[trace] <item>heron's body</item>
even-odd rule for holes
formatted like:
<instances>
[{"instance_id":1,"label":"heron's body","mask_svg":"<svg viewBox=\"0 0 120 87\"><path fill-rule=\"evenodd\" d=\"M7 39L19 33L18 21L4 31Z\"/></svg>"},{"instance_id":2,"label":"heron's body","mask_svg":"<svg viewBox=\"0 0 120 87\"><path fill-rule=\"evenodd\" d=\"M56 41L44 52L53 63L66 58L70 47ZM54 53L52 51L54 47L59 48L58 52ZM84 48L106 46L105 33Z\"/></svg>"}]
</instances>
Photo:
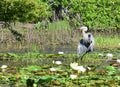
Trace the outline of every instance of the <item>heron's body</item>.
<instances>
[{"instance_id":1,"label":"heron's body","mask_svg":"<svg viewBox=\"0 0 120 87\"><path fill-rule=\"evenodd\" d=\"M87 49L89 46L91 44L83 39L81 39L79 43L82 45L84 45Z\"/></svg>"},{"instance_id":2,"label":"heron's body","mask_svg":"<svg viewBox=\"0 0 120 87\"><path fill-rule=\"evenodd\" d=\"M82 30L83 38L79 41L78 46L77 54L79 55L83 54L87 52L93 51L94 47L94 39L93 35L89 32L87 32L87 27L81 27L80 29Z\"/></svg>"}]
</instances>

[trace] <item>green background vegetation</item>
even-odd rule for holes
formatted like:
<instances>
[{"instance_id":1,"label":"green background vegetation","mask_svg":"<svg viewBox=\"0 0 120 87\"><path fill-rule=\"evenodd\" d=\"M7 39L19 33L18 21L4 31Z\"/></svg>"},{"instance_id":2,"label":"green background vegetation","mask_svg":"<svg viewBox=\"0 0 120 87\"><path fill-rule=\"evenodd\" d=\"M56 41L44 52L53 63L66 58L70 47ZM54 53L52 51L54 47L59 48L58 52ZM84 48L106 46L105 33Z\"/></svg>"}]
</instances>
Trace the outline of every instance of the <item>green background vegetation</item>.
<instances>
[{"instance_id":1,"label":"green background vegetation","mask_svg":"<svg viewBox=\"0 0 120 87\"><path fill-rule=\"evenodd\" d=\"M56 21L64 20L69 22L69 24L73 27L77 27L81 25L86 25L94 29L119 29L120 27L119 22L120 24L120 1L118 0L2 0L0 3L0 21L9 22L14 22L18 21L23 22L29 22L34 23L41 22L45 21L45 23Z\"/></svg>"}]
</instances>

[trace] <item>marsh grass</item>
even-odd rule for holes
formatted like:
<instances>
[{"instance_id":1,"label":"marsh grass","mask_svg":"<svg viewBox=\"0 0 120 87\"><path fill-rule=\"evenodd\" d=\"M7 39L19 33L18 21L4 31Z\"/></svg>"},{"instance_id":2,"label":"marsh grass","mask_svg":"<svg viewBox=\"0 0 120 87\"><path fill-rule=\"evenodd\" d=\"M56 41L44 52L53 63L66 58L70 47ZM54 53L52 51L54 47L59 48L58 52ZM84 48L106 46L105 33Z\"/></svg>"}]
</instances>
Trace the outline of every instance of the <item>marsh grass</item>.
<instances>
[{"instance_id":1,"label":"marsh grass","mask_svg":"<svg viewBox=\"0 0 120 87\"><path fill-rule=\"evenodd\" d=\"M110 36L100 35L99 35L95 37L95 42L97 43L95 43L97 48L101 48L101 49L105 48L109 49L120 48L119 42L120 44L120 40L119 36L115 35L114 36L108 35Z\"/></svg>"},{"instance_id":2,"label":"marsh grass","mask_svg":"<svg viewBox=\"0 0 120 87\"><path fill-rule=\"evenodd\" d=\"M38 51L36 52L53 53L57 53L59 51L66 51L66 53L76 53L77 45L79 41L82 37L81 31L76 29L71 29L71 28L68 23L69 22L63 21L59 21L61 22L57 22L49 23L46 29L37 29L39 30L34 29L30 29L22 28L23 29L17 28L13 28L17 31L21 33L24 37L24 38L21 42L16 40L14 36L12 35L8 29L0 29L0 52L18 52L16 53L25 52L29 52L34 51L32 52ZM106 33L92 32L94 34L95 40L95 49L107 49L112 50L119 49L120 47L120 45L118 45L120 42L119 36L116 34L111 34L111 32L108 32L107 36Z\"/></svg>"},{"instance_id":3,"label":"marsh grass","mask_svg":"<svg viewBox=\"0 0 120 87\"><path fill-rule=\"evenodd\" d=\"M68 29L66 30L71 29L70 24L69 26L69 22L65 21L56 21L58 22L48 23L47 28L47 29L52 30L62 30L60 29L64 30Z\"/></svg>"}]
</instances>

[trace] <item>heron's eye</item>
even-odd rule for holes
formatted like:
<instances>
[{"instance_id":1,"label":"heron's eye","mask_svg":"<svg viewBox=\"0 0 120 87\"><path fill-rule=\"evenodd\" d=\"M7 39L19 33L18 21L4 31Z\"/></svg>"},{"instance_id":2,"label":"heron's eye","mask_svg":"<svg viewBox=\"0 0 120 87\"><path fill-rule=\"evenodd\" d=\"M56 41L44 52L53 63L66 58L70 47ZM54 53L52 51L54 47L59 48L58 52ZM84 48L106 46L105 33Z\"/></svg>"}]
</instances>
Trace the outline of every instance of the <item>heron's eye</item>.
<instances>
[{"instance_id":1,"label":"heron's eye","mask_svg":"<svg viewBox=\"0 0 120 87\"><path fill-rule=\"evenodd\" d=\"M89 33L88 37L90 38L91 36Z\"/></svg>"}]
</instances>

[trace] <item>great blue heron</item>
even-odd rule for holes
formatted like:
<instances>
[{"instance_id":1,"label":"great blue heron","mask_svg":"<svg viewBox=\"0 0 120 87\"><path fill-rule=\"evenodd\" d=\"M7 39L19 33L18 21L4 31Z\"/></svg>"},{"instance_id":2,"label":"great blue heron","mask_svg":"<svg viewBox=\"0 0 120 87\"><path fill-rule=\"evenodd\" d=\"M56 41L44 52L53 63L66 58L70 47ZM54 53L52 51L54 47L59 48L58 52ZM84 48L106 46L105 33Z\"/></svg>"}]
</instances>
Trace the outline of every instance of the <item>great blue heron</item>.
<instances>
[{"instance_id":1,"label":"great blue heron","mask_svg":"<svg viewBox=\"0 0 120 87\"><path fill-rule=\"evenodd\" d=\"M92 34L93 33L88 32L88 28L85 26L81 27L80 30L82 30L83 38L79 41L78 45L77 54L79 55L83 55L88 52L93 51L94 47L94 42L95 44L94 39L94 38Z\"/></svg>"}]
</instances>

